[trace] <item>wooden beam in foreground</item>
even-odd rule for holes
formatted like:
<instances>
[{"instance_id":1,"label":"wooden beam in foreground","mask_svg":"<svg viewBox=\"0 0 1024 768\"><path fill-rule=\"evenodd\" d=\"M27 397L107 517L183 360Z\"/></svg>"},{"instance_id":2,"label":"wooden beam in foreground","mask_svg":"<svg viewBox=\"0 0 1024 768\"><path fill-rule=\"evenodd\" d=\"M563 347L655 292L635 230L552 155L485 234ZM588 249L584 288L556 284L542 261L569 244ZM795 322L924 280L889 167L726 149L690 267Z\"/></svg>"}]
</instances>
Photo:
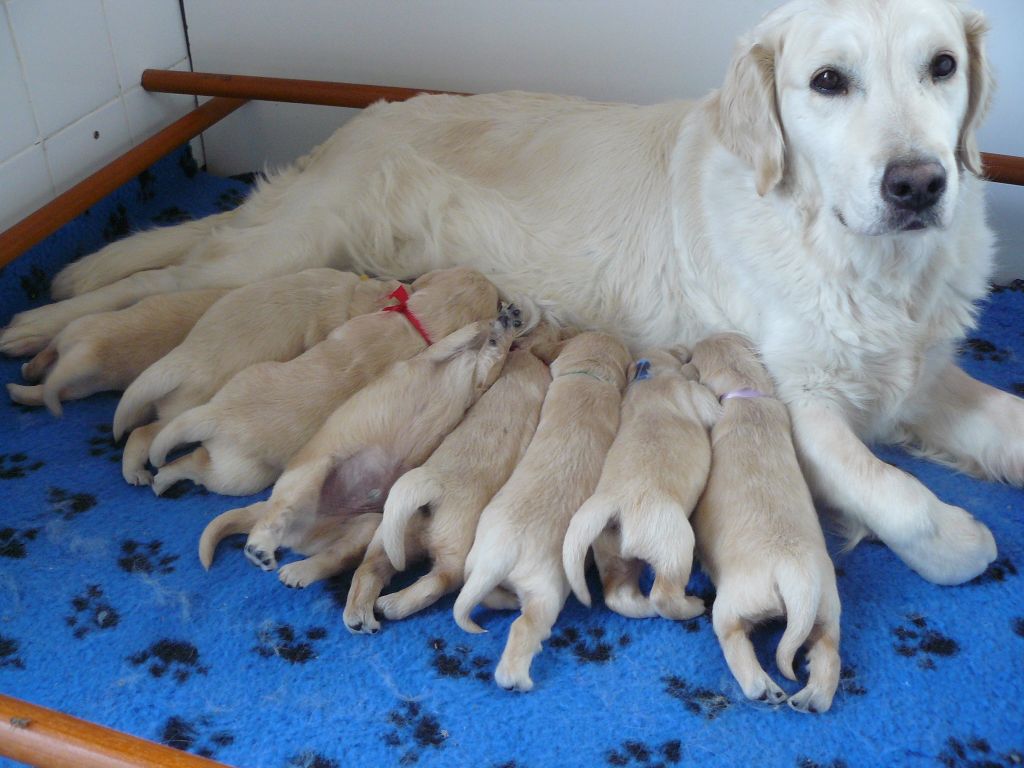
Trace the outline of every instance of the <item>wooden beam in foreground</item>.
<instances>
[{"instance_id":1,"label":"wooden beam in foreground","mask_svg":"<svg viewBox=\"0 0 1024 768\"><path fill-rule=\"evenodd\" d=\"M0 234L0 267L12 261L19 255L41 241L94 204L133 178L164 156L244 104L246 100L233 98L216 98L205 103L130 150L13 226Z\"/></svg>"},{"instance_id":2,"label":"wooden beam in foreground","mask_svg":"<svg viewBox=\"0 0 1024 768\"><path fill-rule=\"evenodd\" d=\"M169 768L225 768L223 764L166 746L141 739L55 711L0 694L0 755L41 768L140 768L158 766Z\"/></svg>"}]
</instances>

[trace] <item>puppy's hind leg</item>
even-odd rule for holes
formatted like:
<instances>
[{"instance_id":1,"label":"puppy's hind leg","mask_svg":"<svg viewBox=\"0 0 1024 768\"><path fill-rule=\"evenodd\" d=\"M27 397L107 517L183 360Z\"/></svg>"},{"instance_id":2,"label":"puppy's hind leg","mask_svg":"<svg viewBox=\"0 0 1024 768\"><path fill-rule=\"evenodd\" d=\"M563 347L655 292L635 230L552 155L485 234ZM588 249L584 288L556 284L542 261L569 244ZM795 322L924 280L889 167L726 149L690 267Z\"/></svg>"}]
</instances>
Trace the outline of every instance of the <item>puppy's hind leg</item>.
<instances>
[{"instance_id":1,"label":"puppy's hind leg","mask_svg":"<svg viewBox=\"0 0 1024 768\"><path fill-rule=\"evenodd\" d=\"M407 588L381 597L376 602L377 607L388 620L401 620L433 604L442 597L460 586L462 581L461 569L448 568L436 564L433 569Z\"/></svg>"},{"instance_id":2,"label":"puppy's hind leg","mask_svg":"<svg viewBox=\"0 0 1024 768\"><path fill-rule=\"evenodd\" d=\"M705 607L701 599L685 594L691 573L695 539L685 511L675 504L666 504L659 510L659 514L651 516L652 527L644 532L643 543L638 548L644 551L631 551L635 545L633 531L628 531L631 554L641 557L651 565L655 573L655 578L650 594L650 601L658 615L673 620L688 620L704 613Z\"/></svg>"},{"instance_id":3,"label":"puppy's hind leg","mask_svg":"<svg viewBox=\"0 0 1024 768\"><path fill-rule=\"evenodd\" d=\"M619 552L618 537L607 530L593 542L594 559L601 579L604 595L604 602L609 609L623 616L631 618L648 618L658 615L650 601L640 590L639 581L644 566L641 561L631 558L623 558Z\"/></svg>"},{"instance_id":4,"label":"puppy's hind leg","mask_svg":"<svg viewBox=\"0 0 1024 768\"><path fill-rule=\"evenodd\" d=\"M383 546L381 530L378 527L362 561L353 576L343 615L344 624L351 632L374 634L379 630L379 623L374 612L375 603L381 592L397 571L392 564Z\"/></svg>"},{"instance_id":5,"label":"puppy's hind leg","mask_svg":"<svg viewBox=\"0 0 1024 768\"><path fill-rule=\"evenodd\" d=\"M534 685L529 673L533 658L542 649L542 644L549 636L569 592L568 586L563 584L563 576L559 573L545 574L546 584L536 583L541 589L522 594L522 613L511 625L507 642L495 673L495 681L503 688L526 692L531 690Z\"/></svg>"},{"instance_id":6,"label":"puppy's hind leg","mask_svg":"<svg viewBox=\"0 0 1024 768\"><path fill-rule=\"evenodd\" d=\"M123 450L122 461L122 473L125 480L132 485L150 485L153 480L151 473L146 468L150 445L165 423L157 421L137 428L131 432Z\"/></svg>"},{"instance_id":7,"label":"puppy's hind leg","mask_svg":"<svg viewBox=\"0 0 1024 768\"><path fill-rule=\"evenodd\" d=\"M786 699L786 694L767 674L759 664L754 648L747 634L749 628L742 618L734 616L727 616L721 608L723 600L720 592L713 611L713 626L729 668L741 687L745 696L749 699L777 704Z\"/></svg>"},{"instance_id":8,"label":"puppy's hind leg","mask_svg":"<svg viewBox=\"0 0 1024 768\"><path fill-rule=\"evenodd\" d=\"M204 447L200 446L193 451L161 467L153 477L152 482L152 489L156 496L160 496L168 489L181 480L189 480L199 485L206 485L206 478L210 465L209 454Z\"/></svg>"},{"instance_id":9,"label":"puppy's hind leg","mask_svg":"<svg viewBox=\"0 0 1024 768\"><path fill-rule=\"evenodd\" d=\"M356 518L342 528L341 538L307 559L291 563L282 567L279 572L279 579L286 586L293 588L303 588L311 584L355 567L363 558L380 522L381 517L380 513L367 513Z\"/></svg>"},{"instance_id":10,"label":"puppy's hind leg","mask_svg":"<svg viewBox=\"0 0 1024 768\"><path fill-rule=\"evenodd\" d=\"M30 383L36 383L42 381L47 372L50 368L58 359L58 351L56 343L51 343L26 363L22 365L21 372L23 378Z\"/></svg>"},{"instance_id":11,"label":"puppy's hind leg","mask_svg":"<svg viewBox=\"0 0 1024 768\"><path fill-rule=\"evenodd\" d=\"M837 609L834 619L830 618L824 623L815 626L808 640L807 656L810 674L807 686L792 696L787 702L794 710L810 713L822 713L829 709L838 686L841 669L841 662L838 651L840 632Z\"/></svg>"}]
</instances>

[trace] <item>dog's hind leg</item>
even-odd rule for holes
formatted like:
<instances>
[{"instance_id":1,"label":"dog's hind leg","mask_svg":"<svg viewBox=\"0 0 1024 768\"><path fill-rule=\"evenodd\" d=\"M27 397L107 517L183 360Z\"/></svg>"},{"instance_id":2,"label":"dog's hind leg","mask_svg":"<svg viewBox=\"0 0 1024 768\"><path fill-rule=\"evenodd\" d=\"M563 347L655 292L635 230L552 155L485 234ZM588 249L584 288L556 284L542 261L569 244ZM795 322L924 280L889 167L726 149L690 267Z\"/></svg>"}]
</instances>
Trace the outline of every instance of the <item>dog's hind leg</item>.
<instances>
[{"instance_id":1,"label":"dog's hind leg","mask_svg":"<svg viewBox=\"0 0 1024 768\"><path fill-rule=\"evenodd\" d=\"M122 474L127 483L134 485L150 485L154 479L151 474L146 468L150 445L164 425L164 422L157 421L137 428L131 432L123 450L122 461Z\"/></svg>"},{"instance_id":2,"label":"dog's hind leg","mask_svg":"<svg viewBox=\"0 0 1024 768\"><path fill-rule=\"evenodd\" d=\"M630 553L642 558L652 566L656 576L648 598L658 615L673 620L688 620L704 613L705 607L701 599L686 594L686 587L691 575L694 546L694 535L684 509L674 504L665 504L659 510L660 514L654 517L652 530L657 532L657 536L645 535L641 551L633 551L633 547L627 547ZM629 545L634 545L634 536L629 535Z\"/></svg>"},{"instance_id":3,"label":"dog's hind leg","mask_svg":"<svg viewBox=\"0 0 1024 768\"><path fill-rule=\"evenodd\" d=\"M182 480L189 480L199 485L207 486L207 477L210 467L210 459L208 451L200 446L193 451L161 467L152 478L152 490L157 496L161 496L164 492L176 483Z\"/></svg>"},{"instance_id":4,"label":"dog's hind leg","mask_svg":"<svg viewBox=\"0 0 1024 768\"><path fill-rule=\"evenodd\" d=\"M511 625L507 642L495 673L495 681L503 688L526 692L534 688L529 672L533 658L541 650L543 641L548 638L567 597L569 590L561 572L543 575L543 583L537 579L531 579L540 589L521 592L522 613Z\"/></svg>"},{"instance_id":5,"label":"dog's hind leg","mask_svg":"<svg viewBox=\"0 0 1024 768\"><path fill-rule=\"evenodd\" d=\"M381 528L378 528L367 550L362 562L353 575L343 615L344 624L351 632L374 634L379 630L379 623L374 612L375 602L383 589L397 572L387 555L382 542Z\"/></svg>"},{"instance_id":6,"label":"dog's hind leg","mask_svg":"<svg viewBox=\"0 0 1024 768\"><path fill-rule=\"evenodd\" d=\"M30 383L37 383L42 381L47 372L53 364L57 361L59 352L56 343L51 343L26 363L22 365L21 372L23 378Z\"/></svg>"},{"instance_id":7,"label":"dog's hind leg","mask_svg":"<svg viewBox=\"0 0 1024 768\"><path fill-rule=\"evenodd\" d=\"M713 612L713 625L728 666L747 698L777 704L786 699L786 694L767 674L759 663L753 646L747 634L749 628L744 620L735 616L726 616L720 609L723 600L720 593Z\"/></svg>"},{"instance_id":8,"label":"dog's hind leg","mask_svg":"<svg viewBox=\"0 0 1024 768\"><path fill-rule=\"evenodd\" d=\"M460 587L462 582L461 569L446 568L437 566L408 587L397 592L380 597L375 604L388 620L401 620L433 604L442 597Z\"/></svg>"},{"instance_id":9,"label":"dog's hind leg","mask_svg":"<svg viewBox=\"0 0 1024 768\"><path fill-rule=\"evenodd\" d=\"M809 683L786 702L797 711L812 713L822 713L829 709L839 682L841 663L838 651L840 636L840 626L838 618L838 600L836 596L833 617L815 626L809 637L807 645L807 655L809 670Z\"/></svg>"},{"instance_id":10,"label":"dog's hind leg","mask_svg":"<svg viewBox=\"0 0 1024 768\"><path fill-rule=\"evenodd\" d=\"M656 616L657 612L647 597L640 591L639 582L644 563L633 558L624 558L619 552L619 537L607 530L593 542L594 560L601 578L605 604L611 610L621 615L632 618L647 618Z\"/></svg>"},{"instance_id":11,"label":"dog's hind leg","mask_svg":"<svg viewBox=\"0 0 1024 768\"><path fill-rule=\"evenodd\" d=\"M379 525L381 517L380 513L368 513L357 517L342 527L340 537L324 549L305 559L282 566L279 572L279 578L282 583L291 588L302 588L346 570L356 567L364 557L367 550Z\"/></svg>"}]
</instances>

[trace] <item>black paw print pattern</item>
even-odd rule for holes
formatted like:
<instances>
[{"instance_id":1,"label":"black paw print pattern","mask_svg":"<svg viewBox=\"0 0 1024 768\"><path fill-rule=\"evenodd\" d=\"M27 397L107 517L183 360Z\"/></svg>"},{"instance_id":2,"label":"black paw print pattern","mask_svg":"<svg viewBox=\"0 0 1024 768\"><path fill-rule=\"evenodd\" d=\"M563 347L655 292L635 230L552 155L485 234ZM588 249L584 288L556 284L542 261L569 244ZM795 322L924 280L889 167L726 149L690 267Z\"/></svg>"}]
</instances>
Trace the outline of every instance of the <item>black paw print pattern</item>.
<instances>
[{"instance_id":1,"label":"black paw print pattern","mask_svg":"<svg viewBox=\"0 0 1024 768\"><path fill-rule=\"evenodd\" d=\"M117 626L120 620L120 616L117 610L106 601L101 587L97 585L89 585L83 593L73 598L71 603L74 613L65 618L67 625L73 628L73 636L77 639L82 639L93 632L111 629Z\"/></svg>"},{"instance_id":2,"label":"black paw print pattern","mask_svg":"<svg viewBox=\"0 0 1024 768\"><path fill-rule=\"evenodd\" d=\"M852 666L843 666L840 671L839 686L840 690L849 695L860 696L865 695L868 691L856 681L856 669Z\"/></svg>"},{"instance_id":3,"label":"black paw print pattern","mask_svg":"<svg viewBox=\"0 0 1024 768\"><path fill-rule=\"evenodd\" d=\"M315 752L309 751L305 751L289 758L285 768L340 768L340 762Z\"/></svg>"},{"instance_id":4,"label":"black paw print pattern","mask_svg":"<svg viewBox=\"0 0 1024 768\"><path fill-rule=\"evenodd\" d=\"M991 285L991 292L994 294L999 294L1005 292L1024 292L1024 279L1016 279L1007 285Z\"/></svg>"},{"instance_id":5,"label":"black paw print pattern","mask_svg":"<svg viewBox=\"0 0 1024 768\"><path fill-rule=\"evenodd\" d=\"M28 274L20 277L20 285L24 295L30 301L34 301L47 295L50 286L50 282L49 278L43 270L38 267L33 266L30 270Z\"/></svg>"},{"instance_id":6,"label":"black paw print pattern","mask_svg":"<svg viewBox=\"0 0 1024 768\"><path fill-rule=\"evenodd\" d=\"M128 573L140 573L148 575L158 574L166 575L175 572L173 563L179 559L178 555L166 554L162 552L163 542L156 540L146 543L142 543L129 539L122 542L120 546L121 555L118 560L119 568Z\"/></svg>"},{"instance_id":7,"label":"black paw print pattern","mask_svg":"<svg viewBox=\"0 0 1024 768\"><path fill-rule=\"evenodd\" d=\"M121 460L122 450L118 442L113 439L112 428L109 424L101 424L94 427L94 435L88 439L89 451L90 456L105 458L110 462L119 464Z\"/></svg>"},{"instance_id":8,"label":"black paw print pattern","mask_svg":"<svg viewBox=\"0 0 1024 768\"><path fill-rule=\"evenodd\" d=\"M163 226L176 224L191 221L194 217L189 213L175 206L171 206L161 210L161 211L150 219L155 224Z\"/></svg>"},{"instance_id":9,"label":"black paw print pattern","mask_svg":"<svg viewBox=\"0 0 1024 768\"><path fill-rule=\"evenodd\" d=\"M935 659L955 656L960 650L958 643L954 640L933 629L928 628L926 618L916 614L907 615L907 621L902 625L893 629L893 633L897 640L894 644L894 649L899 655L910 658L917 657L919 668L932 670L936 668Z\"/></svg>"},{"instance_id":10,"label":"black paw print pattern","mask_svg":"<svg viewBox=\"0 0 1024 768\"><path fill-rule=\"evenodd\" d=\"M1009 356L1009 352L1005 349L998 347L991 342L982 338L971 337L963 342L963 352L972 356L974 360L1001 363L1005 362Z\"/></svg>"},{"instance_id":11,"label":"black paw print pattern","mask_svg":"<svg viewBox=\"0 0 1024 768\"><path fill-rule=\"evenodd\" d=\"M712 720L716 718L730 706L731 702L723 693L695 686L677 676L666 676L661 679L665 686L665 692L670 696L680 701L689 712L703 717L708 720Z\"/></svg>"},{"instance_id":12,"label":"black paw print pattern","mask_svg":"<svg viewBox=\"0 0 1024 768\"><path fill-rule=\"evenodd\" d=\"M301 639L292 626L288 624L280 624L261 628L257 632L258 645L252 649L263 658L279 657L293 664L304 664L317 658L313 644L322 640L327 636L326 628L318 627L313 627L306 630Z\"/></svg>"},{"instance_id":13,"label":"black paw print pattern","mask_svg":"<svg viewBox=\"0 0 1024 768\"><path fill-rule=\"evenodd\" d=\"M1024 765L1024 751L1016 749L1002 755L996 754L985 739L975 737L966 742L950 737L947 742L947 747L938 757L939 762L947 768L1009 768Z\"/></svg>"},{"instance_id":14,"label":"black paw print pattern","mask_svg":"<svg viewBox=\"0 0 1024 768\"><path fill-rule=\"evenodd\" d=\"M796 763L796 768L848 768L847 763L843 760L838 758L826 763L819 762L808 757L798 757Z\"/></svg>"},{"instance_id":15,"label":"black paw print pattern","mask_svg":"<svg viewBox=\"0 0 1024 768\"><path fill-rule=\"evenodd\" d=\"M605 762L611 766L643 766L649 768L666 768L670 765L678 764L681 759L681 742L677 740L668 741L656 747L652 747L642 742L634 740L628 740L623 742L619 748L611 750L605 755Z\"/></svg>"},{"instance_id":16,"label":"black paw print pattern","mask_svg":"<svg viewBox=\"0 0 1024 768\"><path fill-rule=\"evenodd\" d=\"M170 716L164 725L159 736L160 742L168 746L208 758L214 758L220 749L234 743L235 737L230 731L214 729L211 718L203 716L191 721L181 716Z\"/></svg>"},{"instance_id":17,"label":"black paw print pattern","mask_svg":"<svg viewBox=\"0 0 1024 768\"><path fill-rule=\"evenodd\" d=\"M156 176L148 169L143 171L136 177L139 185L138 200L143 201L151 200L156 196L155 186Z\"/></svg>"},{"instance_id":18,"label":"black paw print pattern","mask_svg":"<svg viewBox=\"0 0 1024 768\"><path fill-rule=\"evenodd\" d=\"M1011 625L1014 633L1023 638L1024 638L1024 617L1018 617L1013 620Z\"/></svg>"},{"instance_id":19,"label":"black paw print pattern","mask_svg":"<svg viewBox=\"0 0 1024 768\"><path fill-rule=\"evenodd\" d=\"M131 232L131 227L127 212L127 208L122 204L118 204L117 208L109 215L107 223L103 230L102 235L105 241L109 243L122 238Z\"/></svg>"},{"instance_id":20,"label":"black paw print pattern","mask_svg":"<svg viewBox=\"0 0 1024 768\"><path fill-rule=\"evenodd\" d=\"M0 669L6 668L10 668L22 670L26 668L24 661L18 654L20 647L20 643L16 639L0 634Z\"/></svg>"},{"instance_id":21,"label":"black paw print pattern","mask_svg":"<svg viewBox=\"0 0 1024 768\"><path fill-rule=\"evenodd\" d=\"M18 452L13 454L0 454L0 480L7 480L20 479L25 477L30 473L37 471L45 465L44 461L36 460L31 460L28 455L22 452Z\"/></svg>"},{"instance_id":22,"label":"black paw print pattern","mask_svg":"<svg viewBox=\"0 0 1024 768\"><path fill-rule=\"evenodd\" d=\"M94 508L98 502L94 495L86 493L73 493L58 487L49 487L47 499L52 510L61 516L63 520L70 521L82 514Z\"/></svg>"},{"instance_id":23,"label":"black paw print pattern","mask_svg":"<svg viewBox=\"0 0 1024 768\"><path fill-rule=\"evenodd\" d=\"M18 530L10 527L0 528L0 557L5 557L13 559L24 559L28 554L27 544L35 540L39 532L37 528Z\"/></svg>"},{"instance_id":24,"label":"black paw print pattern","mask_svg":"<svg viewBox=\"0 0 1024 768\"><path fill-rule=\"evenodd\" d=\"M140 666L149 662L147 670L153 678L162 678L169 674L179 684L186 682L195 674L207 675L208 668L199 664L200 654L196 646L186 641L169 639L163 639L154 643L146 649L127 658L133 666Z\"/></svg>"},{"instance_id":25,"label":"black paw print pattern","mask_svg":"<svg viewBox=\"0 0 1024 768\"><path fill-rule=\"evenodd\" d=\"M448 736L448 732L442 729L436 717L432 714L425 712L419 703L407 700L389 713L388 718L393 728L384 734L383 739L388 746L403 750L399 760L399 765L410 765L418 762L421 752L427 748L442 749Z\"/></svg>"},{"instance_id":26,"label":"black paw print pattern","mask_svg":"<svg viewBox=\"0 0 1024 768\"><path fill-rule=\"evenodd\" d=\"M615 641L611 641L607 638L605 629L601 627L590 627L582 633L575 627L569 626L561 629L552 635L548 645L555 650L570 649L580 663L604 663L610 661L614 658L615 648L628 646L631 640L629 635L622 635Z\"/></svg>"},{"instance_id":27,"label":"black paw print pattern","mask_svg":"<svg viewBox=\"0 0 1024 768\"><path fill-rule=\"evenodd\" d=\"M429 645L433 652L432 666L441 676L456 679L466 678L471 676L481 681L490 682L491 676L490 669L494 664L493 660L483 656L471 655L471 649L464 645L456 645L448 654L446 641L440 638L434 638L429 641Z\"/></svg>"},{"instance_id":28,"label":"black paw print pattern","mask_svg":"<svg viewBox=\"0 0 1024 768\"><path fill-rule=\"evenodd\" d=\"M1016 567L1008 557L1002 557L991 563L985 571L974 579L967 583L972 586L983 586L988 584L1005 582L1008 578L1018 576L1018 571Z\"/></svg>"}]
</instances>

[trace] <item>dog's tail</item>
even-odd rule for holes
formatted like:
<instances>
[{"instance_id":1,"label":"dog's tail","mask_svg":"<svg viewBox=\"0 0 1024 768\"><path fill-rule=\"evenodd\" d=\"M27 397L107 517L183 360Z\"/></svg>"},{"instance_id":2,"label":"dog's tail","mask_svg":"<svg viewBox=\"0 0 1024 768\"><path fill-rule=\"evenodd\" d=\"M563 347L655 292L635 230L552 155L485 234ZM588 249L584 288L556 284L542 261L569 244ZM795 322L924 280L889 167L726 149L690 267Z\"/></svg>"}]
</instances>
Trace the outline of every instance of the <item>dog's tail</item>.
<instances>
[{"instance_id":1,"label":"dog's tail","mask_svg":"<svg viewBox=\"0 0 1024 768\"><path fill-rule=\"evenodd\" d=\"M471 611L479 604L496 588L500 585L511 572L517 556L517 551L512 542L506 542L502 545L487 547L487 561L483 563L475 563L474 553L477 549L475 543L466 562L466 580L454 604L453 613L456 622L465 632L480 633L486 631L470 618Z\"/></svg>"},{"instance_id":2,"label":"dog's tail","mask_svg":"<svg viewBox=\"0 0 1024 768\"><path fill-rule=\"evenodd\" d=\"M397 480L389 492L384 508L383 520L379 529L385 551L393 566L399 571L404 571L406 567L405 538L406 529L411 518L422 508L436 502L443 492L443 486L429 467L424 466L408 471Z\"/></svg>"},{"instance_id":3,"label":"dog's tail","mask_svg":"<svg viewBox=\"0 0 1024 768\"><path fill-rule=\"evenodd\" d=\"M206 527L200 537L198 548L199 558L203 566L207 571L211 567L218 544L227 536L243 533L249 533L261 517L264 501L247 506L230 510L214 518Z\"/></svg>"},{"instance_id":4,"label":"dog's tail","mask_svg":"<svg viewBox=\"0 0 1024 768\"><path fill-rule=\"evenodd\" d=\"M779 642L776 652L776 662L779 669L786 678L796 681L793 665L795 654L806 641L815 624L821 597L821 586L818 580L800 564L788 561L779 564L776 569L776 581L786 612L786 628Z\"/></svg>"},{"instance_id":5,"label":"dog's tail","mask_svg":"<svg viewBox=\"0 0 1024 768\"><path fill-rule=\"evenodd\" d=\"M135 381L130 384L123 394L115 411L113 422L113 437L117 441L127 432L139 425L152 411L154 402L171 392L180 384L182 372L180 363L173 351L144 370Z\"/></svg>"},{"instance_id":6,"label":"dog's tail","mask_svg":"<svg viewBox=\"0 0 1024 768\"><path fill-rule=\"evenodd\" d=\"M155 467L162 467L166 462L167 455L176 447L188 443L199 443L212 437L216 431L216 423L210 414L208 404L203 404L180 414L170 421L157 435L149 447L149 461Z\"/></svg>"},{"instance_id":7,"label":"dog's tail","mask_svg":"<svg viewBox=\"0 0 1024 768\"><path fill-rule=\"evenodd\" d=\"M44 404L42 393L43 388L41 384L33 385L24 385L11 382L6 385L9 396L12 401L19 404L29 406L39 406Z\"/></svg>"},{"instance_id":8,"label":"dog's tail","mask_svg":"<svg viewBox=\"0 0 1024 768\"><path fill-rule=\"evenodd\" d=\"M587 551L600 534L618 513L617 505L609 496L595 494L588 499L572 517L564 539L562 552L563 564L568 581L576 597L586 606L591 606L591 599L585 578L585 564Z\"/></svg>"}]
</instances>

